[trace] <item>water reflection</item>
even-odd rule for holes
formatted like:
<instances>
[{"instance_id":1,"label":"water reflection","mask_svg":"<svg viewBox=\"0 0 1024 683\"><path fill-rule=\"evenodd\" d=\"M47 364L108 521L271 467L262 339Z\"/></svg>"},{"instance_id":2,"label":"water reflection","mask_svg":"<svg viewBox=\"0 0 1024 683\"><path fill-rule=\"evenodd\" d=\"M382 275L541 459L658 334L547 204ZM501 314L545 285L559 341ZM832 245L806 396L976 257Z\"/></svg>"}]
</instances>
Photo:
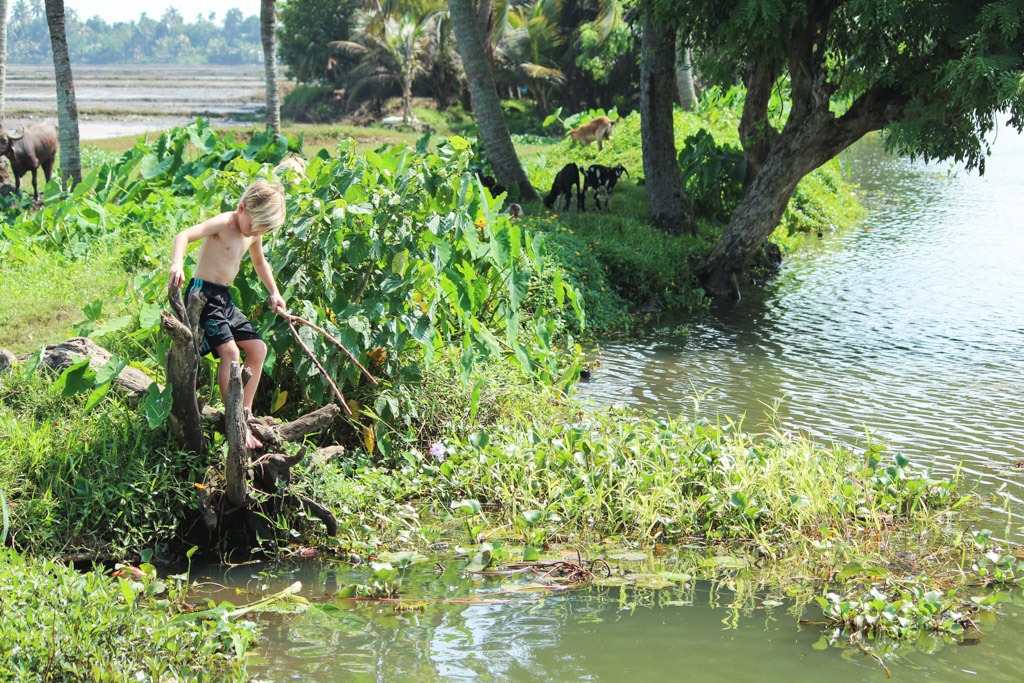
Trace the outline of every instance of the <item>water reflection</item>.
<instances>
[{"instance_id":1,"label":"water reflection","mask_svg":"<svg viewBox=\"0 0 1024 683\"><path fill-rule=\"evenodd\" d=\"M836 648L822 649L830 634L816 625L801 626L802 609L780 596L766 596L735 576L730 587L697 582L657 591L626 587L595 587L567 593L506 593L501 589L524 584L527 580L474 579L453 562L443 576L435 575L425 563L406 570L401 594L430 601L422 611L396 612L392 603L333 599L343 616L327 616L315 609L292 617L261 616L266 630L252 661L261 678L274 681L316 681L324 683L373 681L528 682L542 680L617 681L646 680L729 681L844 681L884 680L884 671L858 648L839 642ZM928 634L905 644L871 644L901 681L949 680L968 671L992 681L1019 681L1019 648L1015 647L1023 610L1013 603L998 618L980 623L987 636L975 647L958 646ZM341 583L368 582L370 572L344 567L339 570L310 563L273 567L276 577L239 574L217 577L218 582L274 592L299 579L308 598L327 602ZM486 604L445 604L444 599L493 600ZM213 598L243 602L234 592ZM821 618L813 606L806 616Z\"/></svg>"},{"instance_id":2,"label":"water reflection","mask_svg":"<svg viewBox=\"0 0 1024 683\"><path fill-rule=\"evenodd\" d=\"M885 156L877 143L860 144L846 159L853 180L863 188L872 211L863 224L840 235L826 235L821 242L787 260L779 277L763 290L746 292L739 304L717 309L702 318L683 321L689 332L669 338L652 337L636 343L603 345L602 366L580 393L599 402L627 403L663 414L693 413L695 393L700 395L702 413L721 413L754 429L775 413L784 426L856 445L871 437L947 473L962 465L967 477L985 482L987 492L1005 484L1018 521L1024 492L1014 464L1024 458L1024 307L1024 195L1019 191L1024 165L1024 139L1003 129L984 177ZM993 520L1004 500L990 500Z\"/></svg>"}]
</instances>

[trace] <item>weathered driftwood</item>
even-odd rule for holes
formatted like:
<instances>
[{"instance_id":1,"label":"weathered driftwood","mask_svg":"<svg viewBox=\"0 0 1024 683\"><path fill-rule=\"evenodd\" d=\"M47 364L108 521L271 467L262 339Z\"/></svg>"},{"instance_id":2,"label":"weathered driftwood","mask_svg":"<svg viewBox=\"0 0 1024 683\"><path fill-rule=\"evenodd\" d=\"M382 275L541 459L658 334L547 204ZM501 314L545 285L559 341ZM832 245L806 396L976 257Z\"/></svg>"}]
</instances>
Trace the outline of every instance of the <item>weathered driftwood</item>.
<instances>
[{"instance_id":1,"label":"weathered driftwood","mask_svg":"<svg viewBox=\"0 0 1024 683\"><path fill-rule=\"evenodd\" d=\"M236 362L231 362L225 406L225 434L228 445L228 451L226 467L226 485L225 494L230 502L239 507L251 508L256 504L248 489L248 483L252 452L246 446L247 426L243 412L243 388L240 365Z\"/></svg>"},{"instance_id":2,"label":"weathered driftwood","mask_svg":"<svg viewBox=\"0 0 1024 683\"><path fill-rule=\"evenodd\" d=\"M187 307L183 301L180 286L169 286L169 298L173 313L161 312L162 328L171 338L171 346L167 354L166 365L167 380L171 387L172 405L169 422L172 435L182 449L199 454L206 454L206 444L197 396L195 390L200 359L200 348L201 336L198 328L200 312L208 299L199 291L191 292Z\"/></svg>"},{"instance_id":3,"label":"weathered driftwood","mask_svg":"<svg viewBox=\"0 0 1024 683\"><path fill-rule=\"evenodd\" d=\"M85 359L89 359L89 365L92 370L99 370L110 360L112 354L98 345L90 339L82 337L74 337L58 344L45 346L40 359L40 365L58 373ZM112 380L112 386L122 391L133 403L137 403L146 393L152 379L143 372L135 368L126 367ZM16 362L26 362L32 354L17 356L5 349L0 349L0 374L9 369Z\"/></svg>"}]
</instances>

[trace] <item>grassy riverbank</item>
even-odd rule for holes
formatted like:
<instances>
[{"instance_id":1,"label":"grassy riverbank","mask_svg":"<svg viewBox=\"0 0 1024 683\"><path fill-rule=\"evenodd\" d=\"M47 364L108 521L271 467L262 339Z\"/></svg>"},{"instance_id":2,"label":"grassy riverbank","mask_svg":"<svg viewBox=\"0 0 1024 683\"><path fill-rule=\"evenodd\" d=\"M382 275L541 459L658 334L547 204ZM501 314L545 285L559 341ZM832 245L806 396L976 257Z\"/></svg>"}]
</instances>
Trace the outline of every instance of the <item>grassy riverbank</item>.
<instances>
[{"instance_id":1,"label":"grassy riverbank","mask_svg":"<svg viewBox=\"0 0 1024 683\"><path fill-rule=\"evenodd\" d=\"M596 562L612 547L687 553L688 576L713 580L743 578L821 602L825 620L861 633L898 636L919 628L957 635L989 598L970 599L966 585L1012 583L1020 572L1019 561L981 534L968 534L962 513L971 501L955 479L934 479L898 454L872 447L857 453L780 430L754 435L709 414L659 421L645 414L586 408L570 398L581 360L576 342L582 335L628 332L637 306L686 311L706 304L685 262L713 241L738 179L725 170L697 174L694 199L706 213L698 236L669 237L646 227L643 188L622 186L612 214L559 214L528 204L527 219L511 224L470 178L475 159L470 144L458 138L419 152L392 148L361 155L355 143L341 142L312 162L307 178L288 178L289 225L268 241L269 258L292 308L335 332L383 382L380 389L367 385L348 363L333 357L327 366L358 410L321 437L347 446L343 459L298 467L294 485L339 514L339 537L323 538L320 526L299 515L276 520L282 544L316 545L335 558L378 556L386 551L425 551L440 540L459 543L479 569L554 555L568 545ZM93 172L70 196L52 190L41 212L9 208L0 253L0 345L25 354L78 330L161 382L166 343L159 329L171 235L227 207L252 177L268 173L288 147L271 138L229 141L198 125L126 149L118 162L102 151L90 152ZM224 454L220 440L206 459L179 453L159 415L106 392L102 374L49 377L29 359L0 374L0 485L5 504L4 537L26 556L60 557L87 550L109 559L170 556L184 551L179 532ZM272 350L255 412L288 418L331 399L322 382L275 317L265 311L255 275L245 268L236 282L238 303L261 327ZM800 232L833 229L858 215L852 193L829 167L801 187L776 238L786 248ZM701 129L690 150L734 159L734 104L711 102L704 111L679 117L680 148ZM560 141L540 143L525 163L541 188L567 160L593 164L597 151ZM638 120L628 117L600 161L639 169ZM75 583L72 600L169 611L160 594L97 593ZM200 395L218 401L205 368ZM75 305L54 313L62 291Z\"/></svg>"}]
</instances>

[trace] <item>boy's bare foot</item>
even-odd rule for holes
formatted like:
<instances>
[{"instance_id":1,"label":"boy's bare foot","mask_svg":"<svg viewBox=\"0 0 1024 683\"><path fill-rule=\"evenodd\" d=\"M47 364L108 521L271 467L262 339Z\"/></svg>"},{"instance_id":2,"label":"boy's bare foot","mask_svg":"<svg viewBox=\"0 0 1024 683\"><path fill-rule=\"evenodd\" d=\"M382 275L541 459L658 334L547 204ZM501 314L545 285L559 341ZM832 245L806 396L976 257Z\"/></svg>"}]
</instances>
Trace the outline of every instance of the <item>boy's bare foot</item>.
<instances>
[{"instance_id":1,"label":"boy's bare foot","mask_svg":"<svg viewBox=\"0 0 1024 683\"><path fill-rule=\"evenodd\" d=\"M263 445L247 428L245 442L246 440L246 448L251 450L258 449L263 447Z\"/></svg>"}]
</instances>

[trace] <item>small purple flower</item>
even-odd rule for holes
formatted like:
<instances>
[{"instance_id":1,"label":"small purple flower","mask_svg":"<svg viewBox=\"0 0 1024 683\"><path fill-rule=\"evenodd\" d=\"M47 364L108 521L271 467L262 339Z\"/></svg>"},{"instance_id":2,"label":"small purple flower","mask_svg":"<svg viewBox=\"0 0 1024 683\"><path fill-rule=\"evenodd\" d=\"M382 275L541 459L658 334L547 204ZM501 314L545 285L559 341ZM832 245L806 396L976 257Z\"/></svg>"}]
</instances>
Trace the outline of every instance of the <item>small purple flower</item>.
<instances>
[{"instance_id":1,"label":"small purple flower","mask_svg":"<svg viewBox=\"0 0 1024 683\"><path fill-rule=\"evenodd\" d=\"M430 445L429 451L430 455L434 457L439 463L443 463L445 459L446 449L442 442L435 442Z\"/></svg>"}]
</instances>

